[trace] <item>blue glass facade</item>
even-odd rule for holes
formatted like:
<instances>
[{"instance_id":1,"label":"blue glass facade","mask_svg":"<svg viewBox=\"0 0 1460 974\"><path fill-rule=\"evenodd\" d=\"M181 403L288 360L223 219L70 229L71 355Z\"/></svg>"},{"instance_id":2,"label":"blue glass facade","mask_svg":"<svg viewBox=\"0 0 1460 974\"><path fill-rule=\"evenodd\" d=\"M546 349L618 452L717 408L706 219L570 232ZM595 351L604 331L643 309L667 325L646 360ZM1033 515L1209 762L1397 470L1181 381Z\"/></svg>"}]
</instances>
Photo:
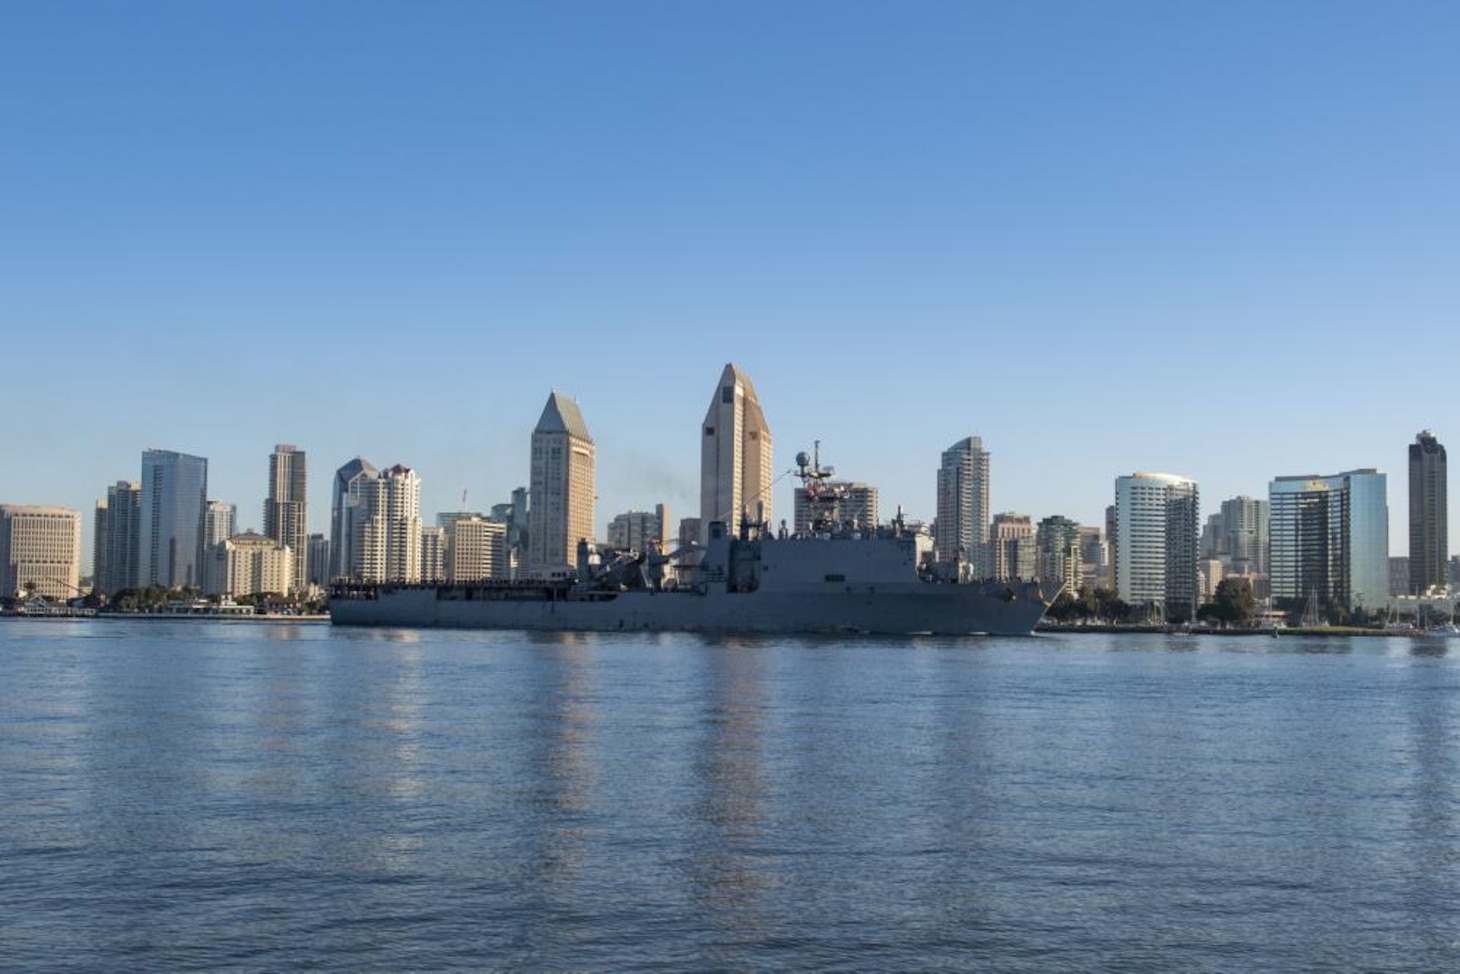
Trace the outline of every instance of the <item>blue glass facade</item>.
<instances>
[{"instance_id":1,"label":"blue glass facade","mask_svg":"<svg viewBox=\"0 0 1460 974\"><path fill-rule=\"evenodd\" d=\"M203 584L204 514L206 509L207 475L207 458L163 450L145 450L142 456L142 478L138 584L185 588L200 588Z\"/></svg>"}]
</instances>

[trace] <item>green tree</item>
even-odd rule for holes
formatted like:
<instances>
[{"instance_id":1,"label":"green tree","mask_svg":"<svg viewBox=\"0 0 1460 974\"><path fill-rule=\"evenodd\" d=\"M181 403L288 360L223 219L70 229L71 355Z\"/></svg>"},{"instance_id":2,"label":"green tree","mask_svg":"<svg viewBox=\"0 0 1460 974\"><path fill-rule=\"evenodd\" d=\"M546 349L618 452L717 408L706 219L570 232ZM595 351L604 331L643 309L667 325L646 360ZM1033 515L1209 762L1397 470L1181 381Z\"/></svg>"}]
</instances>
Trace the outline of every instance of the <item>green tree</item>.
<instances>
[{"instance_id":1,"label":"green tree","mask_svg":"<svg viewBox=\"0 0 1460 974\"><path fill-rule=\"evenodd\" d=\"M1257 616L1256 600L1249 580L1241 578L1227 578L1219 582L1212 602L1203 606L1199 615L1219 622L1227 626L1248 627L1254 624Z\"/></svg>"}]
</instances>

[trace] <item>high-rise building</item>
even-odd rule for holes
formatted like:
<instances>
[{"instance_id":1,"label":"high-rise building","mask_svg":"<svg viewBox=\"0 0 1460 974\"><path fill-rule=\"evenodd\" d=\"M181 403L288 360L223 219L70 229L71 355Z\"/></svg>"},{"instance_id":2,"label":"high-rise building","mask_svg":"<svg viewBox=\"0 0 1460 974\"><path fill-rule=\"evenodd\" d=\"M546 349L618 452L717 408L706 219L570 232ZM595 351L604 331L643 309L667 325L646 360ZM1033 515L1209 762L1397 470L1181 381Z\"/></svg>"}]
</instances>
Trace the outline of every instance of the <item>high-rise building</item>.
<instances>
[{"instance_id":1,"label":"high-rise building","mask_svg":"<svg viewBox=\"0 0 1460 974\"><path fill-rule=\"evenodd\" d=\"M1057 581L1063 583L1070 594L1075 594L1081 586L1082 576L1082 542L1080 525L1066 517L1054 515L1044 518L1039 522L1036 533L1036 571L1039 578L1046 582Z\"/></svg>"},{"instance_id":2,"label":"high-rise building","mask_svg":"<svg viewBox=\"0 0 1460 974\"><path fill-rule=\"evenodd\" d=\"M966 555L977 577L987 577L993 572L989 549L990 454L984 450L981 437L973 436L958 441L944 451L937 477L937 499L934 547L936 558L943 562L955 561L960 552Z\"/></svg>"},{"instance_id":3,"label":"high-rise building","mask_svg":"<svg viewBox=\"0 0 1460 974\"><path fill-rule=\"evenodd\" d=\"M991 525L991 551L993 556L992 577L998 580L1033 579L1037 571L1037 552L1034 526L1029 515L1007 512L995 515Z\"/></svg>"},{"instance_id":4,"label":"high-rise building","mask_svg":"<svg viewBox=\"0 0 1460 974\"><path fill-rule=\"evenodd\" d=\"M1389 590L1387 476L1374 468L1366 468L1328 476L1279 476L1270 483L1271 593L1274 599L1285 600L1289 608L1303 608L1313 598L1321 609L1335 607L1346 609L1381 605Z\"/></svg>"},{"instance_id":5,"label":"high-rise building","mask_svg":"<svg viewBox=\"0 0 1460 974\"><path fill-rule=\"evenodd\" d=\"M1198 599L1199 491L1194 480L1171 474L1141 472L1116 478L1114 516L1116 590L1121 599L1138 609L1160 607L1168 620L1194 619Z\"/></svg>"},{"instance_id":6,"label":"high-rise building","mask_svg":"<svg viewBox=\"0 0 1460 974\"><path fill-rule=\"evenodd\" d=\"M270 456L268 490L263 510L264 535L289 547L295 561L292 577L296 586L304 586L307 578L306 564L308 555L307 498L307 477L306 454L291 445L279 444Z\"/></svg>"},{"instance_id":7,"label":"high-rise building","mask_svg":"<svg viewBox=\"0 0 1460 974\"><path fill-rule=\"evenodd\" d=\"M364 501L363 494L378 476L378 469L362 458L357 457L338 469L335 474L332 489L329 578L358 578L357 558L360 523Z\"/></svg>"},{"instance_id":8,"label":"high-rise building","mask_svg":"<svg viewBox=\"0 0 1460 974\"><path fill-rule=\"evenodd\" d=\"M208 573L210 580L210 594L232 597L261 594L284 595L295 587L292 574L295 562L292 551L287 546L275 539L251 531L222 539L210 549L210 557L215 566Z\"/></svg>"},{"instance_id":9,"label":"high-rise building","mask_svg":"<svg viewBox=\"0 0 1460 974\"><path fill-rule=\"evenodd\" d=\"M877 487L862 482L838 480L827 480L823 486L838 497L835 516L840 526L852 526L861 531L873 531L879 523L879 503ZM799 536L811 533L813 513L804 487L797 487L793 493L794 513L793 532Z\"/></svg>"},{"instance_id":10,"label":"high-rise building","mask_svg":"<svg viewBox=\"0 0 1460 974\"><path fill-rule=\"evenodd\" d=\"M119 481L107 488L107 498L97 501L95 532L93 543L93 590L110 595L138 586L138 553L140 541L140 483Z\"/></svg>"},{"instance_id":11,"label":"high-rise building","mask_svg":"<svg viewBox=\"0 0 1460 974\"><path fill-rule=\"evenodd\" d=\"M1448 585L1447 460L1445 448L1430 430L1423 430L1409 447L1409 567L1410 592L1423 595L1434 588Z\"/></svg>"},{"instance_id":12,"label":"high-rise building","mask_svg":"<svg viewBox=\"0 0 1460 974\"><path fill-rule=\"evenodd\" d=\"M140 586L159 585L169 588L201 588L204 581L204 513L207 501L207 458L166 450L148 449L142 453L139 540L138 581Z\"/></svg>"},{"instance_id":13,"label":"high-rise building","mask_svg":"<svg viewBox=\"0 0 1460 974\"><path fill-rule=\"evenodd\" d=\"M211 499L207 501L204 517L203 547L204 557L201 579L201 585L204 591L210 594L220 594L224 589L226 580L222 574L226 567L221 550L222 543L240 533L237 528L237 505L220 500Z\"/></svg>"},{"instance_id":14,"label":"high-rise building","mask_svg":"<svg viewBox=\"0 0 1460 974\"><path fill-rule=\"evenodd\" d=\"M1222 537L1219 553L1227 562L1231 569L1239 574L1268 572L1269 542L1269 506L1267 501L1243 495L1221 502L1219 522Z\"/></svg>"},{"instance_id":15,"label":"high-rise building","mask_svg":"<svg viewBox=\"0 0 1460 974\"><path fill-rule=\"evenodd\" d=\"M540 577L566 573L577 565L577 547L580 541L594 541L595 475L595 446L577 403L571 398L555 391L549 397L532 436L531 453L531 505L528 535L528 574Z\"/></svg>"},{"instance_id":16,"label":"high-rise building","mask_svg":"<svg viewBox=\"0 0 1460 974\"><path fill-rule=\"evenodd\" d=\"M306 561L307 573L307 584L315 586L326 586L329 582L330 547L328 538L322 533L309 534L307 540L308 553Z\"/></svg>"},{"instance_id":17,"label":"high-rise building","mask_svg":"<svg viewBox=\"0 0 1460 974\"><path fill-rule=\"evenodd\" d=\"M62 507L0 504L0 596L15 598L32 594L54 600L67 600L79 595L81 548L81 514Z\"/></svg>"},{"instance_id":18,"label":"high-rise building","mask_svg":"<svg viewBox=\"0 0 1460 974\"><path fill-rule=\"evenodd\" d=\"M621 513L610 520L607 529L607 543L611 548L641 552L647 551L652 543L666 541L665 505L658 505L655 512L633 511Z\"/></svg>"},{"instance_id":19,"label":"high-rise building","mask_svg":"<svg viewBox=\"0 0 1460 974\"><path fill-rule=\"evenodd\" d=\"M422 528L419 512L420 480L411 468L398 464L370 477L364 477L351 490L358 503L349 518L354 535L350 540L354 553L352 575L360 580L368 582L419 582L421 578Z\"/></svg>"},{"instance_id":20,"label":"high-rise building","mask_svg":"<svg viewBox=\"0 0 1460 974\"><path fill-rule=\"evenodd\" d=\"M469 582L510 578L510 570L506 540L508 529L506 521L474 515L465 515L448 520L443 525L445 532L444 570L446 579L451 582Z\"/></svg>"},{"instance_id":21,"label":"high-rise building","mask_svg":"<svg viewBox=\"0 0 1460 974\"><path fill-rule=\"evenodd\" d=\"M221 500L211 499L206 502L203 543L205 549L209 549L238 534L237 527L237 505Z\"/></svg>"},{"instance_id":22,"label":"high-rise building","mask_svg":"<svg viewBox=\"0 0 1460 974\"><path fill-rule=\"evenodd\" d=\"M419 576L420 581L437 583L445 581L447 577L447 558L448 530L439 526L422 526L420 535Z\"/></svg>"},{"instance_id":23,"label":"high-rise building","mask_svg":"<svg viewBox=\"0 0 1460 974\"><path fill-rule=\"evenodd\" d=\"M1388 572L1389 586L1388 593L1391 597L1411 594L1411 588L1409 578L1409 560L1407 556L1391 556L1388 560Z\"/></svg>"},{"instance_id":24,"label":"high-rise building","mask_svg":"<svg viewBox=\"0 0 1460 974\"><path fill-rule=\"evenodd\" d=\"M702 456L700 501L701 543L707 542L710 522L723 521L731 538L739 536L744 517L760 517L768 524L772 518L771 487L773 476L772 436L754 386L746 375L732 364L726 364L702 424Z\"/></svg>"},{"instance_id":25,"label":"high-rise building","mask_svg":"<svg viewBox=\"0 0 1460 974\"><path fill-rule=\"evenodd\" d=\"M1109 545L1102 529L1096 526L1080 526L1078 530L1080 549L1080 573L1079 586L1093 590L1100 588L1109 588L1111 584Z\"/></svg>"}]
</instances>

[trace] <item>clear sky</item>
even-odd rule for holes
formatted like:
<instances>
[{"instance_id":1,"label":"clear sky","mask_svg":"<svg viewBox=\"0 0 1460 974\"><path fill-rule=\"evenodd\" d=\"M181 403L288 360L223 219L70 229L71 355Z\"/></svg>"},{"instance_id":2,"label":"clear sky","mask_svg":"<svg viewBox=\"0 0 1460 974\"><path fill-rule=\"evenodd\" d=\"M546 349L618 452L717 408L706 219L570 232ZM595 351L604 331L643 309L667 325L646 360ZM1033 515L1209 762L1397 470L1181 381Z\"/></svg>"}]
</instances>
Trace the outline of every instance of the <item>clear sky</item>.
<instances>
[{"instance_id":1,"label":"clear sky","mask_svg":"<svg viewBox=\"0 0 1460 974\"><path fill-rule=\"evenodd\" d=\"M495 503L528 478L529 435L551 388L576 396L598 445L598 519L668 501L675 517L697 513L699 424L726 361L739 363L758 386L784 470L815 438L839 473L879 485L884 510L931 518L940 450L973 433L992 451L992 508L1099 523L1118 474L1161 469L1200 481L1204 515L1235 494L1264 495L1272 476L1377 466L1390 472L1391 551L1406 554L1406 444L1425 426L1459 448L1460 200L1460 4L1343 2L694 3L46 2L0 4L0 327L7 442L0 501L63 504L87 512L110 481L139 478L140 452L151 445L209 456L211 495L239 504L241 527L260 525L269 451L281 441L309 452L312 531L327 531L330 475L353 455L419 470L424 514ZM790 481L781 482L775 516L790 516Z\"/></svg>"}]
</instances>

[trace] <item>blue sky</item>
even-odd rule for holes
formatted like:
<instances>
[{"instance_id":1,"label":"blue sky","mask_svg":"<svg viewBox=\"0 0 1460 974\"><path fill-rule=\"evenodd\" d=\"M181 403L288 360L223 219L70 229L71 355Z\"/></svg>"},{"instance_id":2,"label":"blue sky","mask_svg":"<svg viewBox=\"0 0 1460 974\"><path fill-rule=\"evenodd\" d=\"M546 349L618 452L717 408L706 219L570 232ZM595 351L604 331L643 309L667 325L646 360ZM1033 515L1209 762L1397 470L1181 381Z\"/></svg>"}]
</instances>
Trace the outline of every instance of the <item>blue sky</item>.
<instances>
[{"instance_id":1,"label":"blue sky","mask_svg":"<svg viewBox=\"0 0 1460 974\"><path fill-rule=\"evenodd\" d=\"M110 481L138 478L140 452L149 445L209 456L211 494L239 505L241 526L259 525L268 452L285 441L310 453L312 530L327 531L329 474L354 455L420 471L424 512L490 505L527 479L528 435L551 388L577 396L598 445L599 518L667 500L677 518L697 508L698 427L725 361L740 363L759 388L783 468L816 438L840 473L880 485L883 506L930 518L940 450L973 433L993 452L993 508L1099 523L1116 475L1140 469L1183 473L1201 482L1205 512L1240 492L1262 497L1272 476L1377 466L1390 472L1391 551L1407 551L1405 446L1424 426L1460 445L1451 360L1460 349L1460 5L1452 3L840 3L11 3L0 13L0 313L9 462L0 473L0 501L89 507ZM781 482L776 516L790 516L790 481Z\"/></svg>"}]
</instances>

